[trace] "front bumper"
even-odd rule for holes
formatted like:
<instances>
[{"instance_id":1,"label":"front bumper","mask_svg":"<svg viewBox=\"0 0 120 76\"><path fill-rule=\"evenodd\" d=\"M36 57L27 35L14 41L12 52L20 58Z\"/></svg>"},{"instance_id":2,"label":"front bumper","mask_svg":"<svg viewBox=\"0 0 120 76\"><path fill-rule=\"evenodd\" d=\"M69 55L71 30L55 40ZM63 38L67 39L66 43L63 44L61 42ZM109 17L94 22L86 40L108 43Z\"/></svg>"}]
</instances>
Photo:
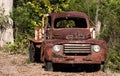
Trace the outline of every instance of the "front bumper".
<instances>
[{"instance_id":1,"label":"front bumper","mask_svg":"<svg viewBox=\"0 0 120 76\"><path fill-rule=\"evenodd\" d=\"M105 58L99 55L100 56L97 55L95 56L73 56L59 57L53 57L52 60L53 63L57 63L68 64L100 64L104 62L105 60Z\"/></svg>"}]
</instances>

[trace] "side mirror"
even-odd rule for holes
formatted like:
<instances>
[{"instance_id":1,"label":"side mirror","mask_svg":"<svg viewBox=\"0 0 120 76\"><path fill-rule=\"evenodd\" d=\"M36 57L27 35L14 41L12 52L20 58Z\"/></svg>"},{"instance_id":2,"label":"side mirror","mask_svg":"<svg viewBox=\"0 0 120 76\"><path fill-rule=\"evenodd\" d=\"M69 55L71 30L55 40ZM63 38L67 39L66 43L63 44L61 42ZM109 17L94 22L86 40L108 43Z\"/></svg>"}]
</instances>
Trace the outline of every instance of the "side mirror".
<instances>
[{"instance_id":1,"label":"side mirror","mask_svg":"<svg viewBox=\"0 0 120 76\"><path fill-rule=\"evenodd\" d=\"M92 27L90 28L91 36L94 40L96 37L95 27Z\"/></svg>"}]
</instances>

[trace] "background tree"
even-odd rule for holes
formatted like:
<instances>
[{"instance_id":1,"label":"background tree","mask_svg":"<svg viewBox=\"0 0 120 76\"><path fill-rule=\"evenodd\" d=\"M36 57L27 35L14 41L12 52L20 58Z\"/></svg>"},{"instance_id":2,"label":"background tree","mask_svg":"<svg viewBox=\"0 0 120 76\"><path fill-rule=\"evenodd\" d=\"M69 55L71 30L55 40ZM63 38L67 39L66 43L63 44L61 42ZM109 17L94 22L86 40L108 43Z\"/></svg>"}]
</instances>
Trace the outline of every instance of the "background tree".
<instances>
[{"instance_id":1,"label":"background tree","mask_svg":"<svg viewBox=\"0 0 120 76\"><path fill-rule=\"evenodd\" d=\"M2 46L6 45L6 43L14 44L12 43L14 42L13 35L13 22L11 18L10 17L10 12L12 11L13 1L14 0L1 0L0 3L0 47L4 47Z\"/></svg>"}]
</instances>

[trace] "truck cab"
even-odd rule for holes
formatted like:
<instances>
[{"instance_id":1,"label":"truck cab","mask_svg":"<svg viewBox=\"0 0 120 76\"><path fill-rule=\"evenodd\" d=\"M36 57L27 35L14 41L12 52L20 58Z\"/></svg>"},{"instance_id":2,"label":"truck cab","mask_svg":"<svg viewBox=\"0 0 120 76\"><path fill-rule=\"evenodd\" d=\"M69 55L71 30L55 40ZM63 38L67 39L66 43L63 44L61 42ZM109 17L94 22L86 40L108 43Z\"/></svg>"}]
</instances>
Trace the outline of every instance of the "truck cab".
<instances>
[{"instance_id":1,"label":"truck cab","mask_svg":"<svg viewBox=\"0 0 120 76\"><path fill-rule=\"evenodd\" d=\"M44 29L44 39L41 44L40 49L40 60L45 63L45 66L46 70L51 71L55 70L53 64L75 64L73 65L80 64L95 64L100 65L100 69L103 69L104 63L106 59L107 55L107 47L105 41L96 39L95 35L95 31L94 28L91 28L90 25L88 16L85 13L73 11L69 11L71 12L52 13L48 16L48 22Z\"/></svg>"}]
</instances>

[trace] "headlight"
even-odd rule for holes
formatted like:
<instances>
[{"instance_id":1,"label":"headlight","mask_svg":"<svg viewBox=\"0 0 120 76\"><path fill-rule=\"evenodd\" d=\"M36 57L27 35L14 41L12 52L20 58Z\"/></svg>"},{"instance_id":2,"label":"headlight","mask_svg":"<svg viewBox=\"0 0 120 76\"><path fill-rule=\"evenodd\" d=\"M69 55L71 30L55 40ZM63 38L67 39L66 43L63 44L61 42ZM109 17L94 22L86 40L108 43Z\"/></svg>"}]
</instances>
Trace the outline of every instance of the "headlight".
<instances>
[{"instance_id":1,"label":"headlight","mask_svg":"<svg viewBox=\"0 0 120 76\"><path fill-rule=\"evenodd\" d=\"M58 52L62 50L63 48L63 46L61 45L54 45L53 47L53 51L56 52Z\"/></svg>"},{"instance_id":2,"label":"headlight","mask_svg":"<svg viewBox=\"0 0 120 76\"><path fill-rule=\"evenodd\" d=\"M99 45L93 45L93 47L92 48L94 52L99 52L101 48Z\"/></svg>"}]
</instances>

